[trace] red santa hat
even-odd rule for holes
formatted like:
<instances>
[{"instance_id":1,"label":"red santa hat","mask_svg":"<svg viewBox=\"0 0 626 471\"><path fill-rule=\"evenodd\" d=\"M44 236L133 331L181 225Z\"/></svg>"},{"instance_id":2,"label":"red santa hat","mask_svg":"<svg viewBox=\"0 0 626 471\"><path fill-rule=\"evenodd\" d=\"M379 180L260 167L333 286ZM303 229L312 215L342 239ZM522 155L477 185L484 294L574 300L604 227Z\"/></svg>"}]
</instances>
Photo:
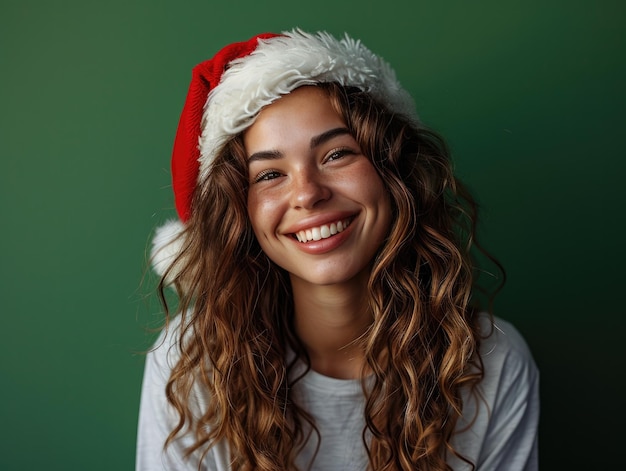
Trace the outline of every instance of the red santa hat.
<instances>
[{"instance_id":1,"label":"red santa hat","mask_svg":"<svg viewBox=\"0 0 626 471\"><path fill-rule=\"evenodd\" d=\"M179 219L171 221L157 229L153 242L152 261L156 272L163 275L179 254L182 246L181 235L192 211L191 202L195 187L207 175L216 156L230 137L250 127L261 109L301 86L325 82L336 82L342 85L355 87L367 92L388 106L390 110L417 122L414 104L409 94L402 88L389 64L366 48L362 43L347 36L339 40L324 32L309 34L297 29L280 35L271 33L256 35L248 41L227 45L211 59L201 63L193 69L191 82L176 134L171 165L176 207Z\"/></svg>"}]
</instances>

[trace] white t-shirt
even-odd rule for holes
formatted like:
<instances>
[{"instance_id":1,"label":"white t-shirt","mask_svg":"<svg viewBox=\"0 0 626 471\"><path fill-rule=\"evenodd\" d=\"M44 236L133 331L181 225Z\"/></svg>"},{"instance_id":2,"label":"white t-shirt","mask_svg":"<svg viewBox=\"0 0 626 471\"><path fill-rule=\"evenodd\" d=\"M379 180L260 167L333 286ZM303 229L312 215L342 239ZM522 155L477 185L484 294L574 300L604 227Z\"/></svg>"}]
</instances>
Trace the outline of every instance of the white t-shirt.
<instances>
[{"instance_id":1,"label":"white t-shirt","mask_svg":"<svg viewBox=\"0 0 626 471\"><path fill-rule=\"evenodd\" d=\"M459 420L456 430L465 430L453 437L453 445L458 452L476 464L476 471L537 471L537 431L539 415L539 378L538 371L524 340L512 325L496 318L493 333L481 343L481 354L486 374L479 387L481 400L464 393L463 415ZM294 397L314 418L321 437L318 454L314 456L318 437L313 433L297 460L300 469L307 469L312 460L312 470L329 471L364 471L368 463L362 437L364 426L364 398L360 380L344 380L327 377L310 370L294 387ZM158 348L147 355L143 384L139 420L136 466L137 471L186 470L194 471L198 469L198 456L183 459L184 449L195 441L190 434L184 435L163 451L165 439L178 421L178 416L166 400L165 387L172 367L177 361L176 348L169 348L176 344L176 328L172 325L171 334L157 342ZM207 471L230 471L228 444L220 443L211 448L205 457L200 468ZM447 461L454 470L471 470L470 466L451 455ZM197 408L201 411L207 398L197 393ZM490 328L489 320L485 315L480 321L487 334ZM470 428L464 429L474 419Z\"/></svg>"}]
</instances>

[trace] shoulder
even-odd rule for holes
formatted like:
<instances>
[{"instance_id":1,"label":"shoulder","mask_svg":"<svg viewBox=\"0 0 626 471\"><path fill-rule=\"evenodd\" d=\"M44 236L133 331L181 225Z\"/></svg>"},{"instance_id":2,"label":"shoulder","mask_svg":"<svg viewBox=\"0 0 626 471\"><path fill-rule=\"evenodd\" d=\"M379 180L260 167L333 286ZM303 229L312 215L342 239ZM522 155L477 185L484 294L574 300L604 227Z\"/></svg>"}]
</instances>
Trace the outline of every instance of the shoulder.
<instances>
[{"instance_id":1,"label":"shoulder","mask_svg":"<svg viewBox=\"0 0 626 471\"><path fill-rule=\"evenodd\" d=\"M180 358L181 354L180 342L182 327L181 316L179 315L173 318L164 326L146 357L146 368L150 367L154 367L169 377L169 373L174 367Z\"/></svg>"},{"instance_id":2,"label":"shoulder","mask_svg":"<svg viewBox=\"0 0 626 471\"><path fill-rule=\"evenodd\" d=\"M529 347L523 337L515 327L509 322L497 317L492 318L486 314L481 314L479 320L481 340L479 353L485 369L485 375L492 374L505 368L508 372L512 367L516 370L526 370L528 374L537 374L538 370Z\"/></svg>"},{"instance_id":3,"label":"shoulder","mask_svg":"<svg viewBox=\"0 0 626 471\"><path fill-rule=\"evenodd\" d=\"M539 416L539 372L529 348L523 337L512 324L502 319L481 314L480 323L481 342L479 354L483 367L483 377L475 391L465 391L463 414L459 422L458 430L466 430L455 438L455 448L476 464L478 470L535 470L537 466L537 431ZM458 469L465 469L460 463Z\"/></svg>"},{"instance_id":4,"label":"shoulder","mask_svg":"<svg viewBox=\"0 0 626 471\"><path fill-rule=\"evenodd\" d=\"M152 348L146 355L142 392L145 395L158 397L161 402L166 402L166 388L172 377L172 373L178 365L186 350L194 340L193 327L185 317L177 315L170 320L160 333ZM199 372L194 370L185 373L190 376L193 392L193 401L188 404L191 409L199 411L206 406L207 393L198 377Z\"/></svg>"},{"instance_id":5,"label":"shoulder","mask_svg":"<svg viewBox=\"0 0 626 471\"><path fill-rule=\"evenodd\" d=\"M190 429L179 435L165 448L164 446L170 434L178 426L180 415L168 401L166 390L172 371L181 358L181 346L189 338L182 325L181 317L176 315L162 331L146 357L140 404L136 456L136 467L137 471L170 470L199 470L215 469L220 471L228 469L228 460L227 445L223 443L216 444L204 458L200 467L200 454L196 453L188 457L186 450L195 444L195 438ZM208 394L195 382L191 402L187 404L194 413L199 414L206 406Z\"/></svg>"},{"instance_id":6,"label":"shoulder","mask_svg":"<svg viewBox=\"0 0 626 471\"><path fill-rule=\"evenodd\" d=\"M144 419L149 421L158 420L160 426L169 427L176 423L176 415L166 399L166 388L173 370L181 357L180 342L181 322L178 316L173 319L163 328L150 351L146 354L142 385L141 412L149 409L149 414L145 415Z\"/></svg>"},{"instance_id":7,"label":"shoulder","mask_svg":"<svg viewBox=\"0 0 626 471\"><path fill-rule=\"evenodd\" d=\"M480 323L481 342L479 353L483 368L483 377L479 387L480 392L490 405L492 412L501 407L521 406L520 401L529 400L534 403L538 397L539 371L528 345L517 329L510 323L500 318L492 318L485 314L481 314Z\"/></svg>"},{"instance_id":8,"label":"shoulder","mask_svg":"<svg viewBox=\"0 0 626 471\"><path fill-rule=\"evenodd\" d=\"M165 389L170 377L172 371L178 362L181 356L180 340L181 334L181 323L180 316L176 316L162 329L152 347L146 354L142 387L143 394L148 396L164 394Z\"/></svg>"}]
</instances>

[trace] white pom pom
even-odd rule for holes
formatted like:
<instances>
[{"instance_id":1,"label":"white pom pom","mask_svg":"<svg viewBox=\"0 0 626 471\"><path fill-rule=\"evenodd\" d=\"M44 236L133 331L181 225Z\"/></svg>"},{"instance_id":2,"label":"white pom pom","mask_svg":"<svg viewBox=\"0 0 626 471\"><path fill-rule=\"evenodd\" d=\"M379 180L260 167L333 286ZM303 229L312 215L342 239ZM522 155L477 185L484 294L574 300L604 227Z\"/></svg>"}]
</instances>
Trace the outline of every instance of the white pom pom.
<instances>
[{"instance_id":1,"label":"white pom pom","mask_svg":"<svg viewBox=\"0 0 626 471\"><path fill-rule=\"evenodd\" d=\"M162 277L174 262L180 253L182 248L182 240L181 235L184 230L184 224L178 220L170 220L156 230L152 243L151 258L152 265L156 273ZM178 273L175 266L169 273L166 282L171 283Z\"/></svg>"}]
</instances>

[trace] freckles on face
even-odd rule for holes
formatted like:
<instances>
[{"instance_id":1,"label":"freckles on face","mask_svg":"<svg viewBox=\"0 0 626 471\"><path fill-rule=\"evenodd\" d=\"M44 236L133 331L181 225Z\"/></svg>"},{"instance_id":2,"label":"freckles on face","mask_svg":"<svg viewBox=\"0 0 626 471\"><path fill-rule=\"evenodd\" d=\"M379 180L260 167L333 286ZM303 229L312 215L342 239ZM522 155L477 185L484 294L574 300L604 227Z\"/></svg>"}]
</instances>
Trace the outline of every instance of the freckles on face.
<instances>
[{"instance_id":1,"label":"freckles on face","mask_svg":"<svg viewBox=\"0 0 626 471\"><path fill-rule=\"evenodd\" d=\"M362 154L360 147L331 103L325 92L314 87L302 87L263 109L253 125L244 134L244 144L248 158L249 183L248 200L248 211L252 227L259 243L268 257L295 277L311 283L325 284L338 283L351 279L367 267L387 234L391 217L389 196L370 160Z\"/></svg>"}]
</instances>

